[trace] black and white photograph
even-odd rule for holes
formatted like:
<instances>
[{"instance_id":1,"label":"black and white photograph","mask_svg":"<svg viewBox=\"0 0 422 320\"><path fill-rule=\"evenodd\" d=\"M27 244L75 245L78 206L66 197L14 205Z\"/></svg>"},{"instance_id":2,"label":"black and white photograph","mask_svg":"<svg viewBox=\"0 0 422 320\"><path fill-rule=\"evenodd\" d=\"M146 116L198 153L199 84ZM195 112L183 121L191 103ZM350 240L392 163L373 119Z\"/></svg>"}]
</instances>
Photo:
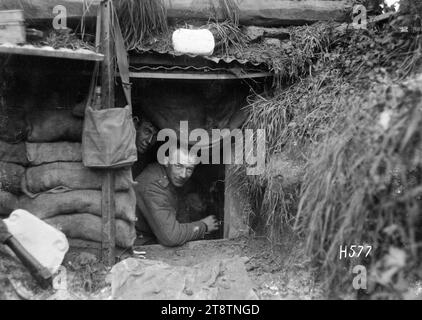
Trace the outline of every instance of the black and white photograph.
<instances>
[{"instance_id":1,"label":"black and white photograph","mask_svg":"<svg viewBox=\"0 0 422 320\"><path fill-rule=\"evenodd\" d=\"M422 0L0 0L0 300L61 300L74 301L149 300L151 319L233 317L269 318L271 304L277 314L281 301L362 300L422 300Z\"/></svg>"}]
</instances>

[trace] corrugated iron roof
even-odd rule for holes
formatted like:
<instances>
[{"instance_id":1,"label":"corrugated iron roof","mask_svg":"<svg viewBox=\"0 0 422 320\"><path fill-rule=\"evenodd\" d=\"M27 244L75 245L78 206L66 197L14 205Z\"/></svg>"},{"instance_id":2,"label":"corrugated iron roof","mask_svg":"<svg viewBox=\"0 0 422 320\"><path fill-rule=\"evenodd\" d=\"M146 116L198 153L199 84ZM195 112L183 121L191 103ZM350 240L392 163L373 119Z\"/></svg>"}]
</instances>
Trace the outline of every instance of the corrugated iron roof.
<instances>
[{"instance_id":1,"label":"corrugated iron roof","mask_svg":"<svg viewBox=\"0 0 422 320\"><path fill-rule=\"evenodd\" d=\"M162 50L162 51L150 49L151 50L137 50L141 53L146 53L146 52L162 54L168 54L176 56L187 56L192 58L196 58L198 57L206 59L214 62L218 64L222 61L228 64L234 62L241 63L239 64L244 64L251 63L257 66L260 63L256 64L245 59L238 59L234 57L230 57L210 56L206 56L190 54L187 54L176 52L173 50Z\"/></svg>"},{"instance_id":2,"label":"corrugated iron roof","mask_svg":"<svg viewBox=\"0 0 422 320\"><path fill-rule=\"evenodd\" d=\"M157 50L151 49L141 50L139 49L135 51L140 55L145 54L151 54L168 55L176 57L180 57L197 58L206 60L214 63L219 64L223 63L228 65L234 63L244 66L257 67L268 69L268 65L263 62L252 61L245 59L240 59L233 56L206 56L180 53L173 50Z\"/></svg>"}]
</instances>

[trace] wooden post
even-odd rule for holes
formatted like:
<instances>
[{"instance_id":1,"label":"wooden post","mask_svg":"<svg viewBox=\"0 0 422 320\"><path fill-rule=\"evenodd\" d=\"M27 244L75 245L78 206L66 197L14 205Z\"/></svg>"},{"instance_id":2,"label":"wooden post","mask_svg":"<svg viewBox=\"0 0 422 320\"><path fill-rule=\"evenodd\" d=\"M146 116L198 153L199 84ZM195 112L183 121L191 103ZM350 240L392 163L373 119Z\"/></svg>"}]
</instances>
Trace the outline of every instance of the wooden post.
<instances>
[{"instance_id":1,"label":"wooden post","mask_svg":"<svg viewBox=\"0 0 422 320\"><path fill-rule=\"evenodd\" d=\"M114 108L114 70L113 59L114 45L111 36L111 0L106 0L101 2L101 50L104 55L104 60L101 69L102 105L104 109ZM115 261L115 236L116 232L115 215L115 195L114 184L115 176L112 170L105 171L102 189L102 261L108 266L114 265Z\"/></svg>"},{"instance_id":2,"label":"wooden post","mask_svg":"<svg viewBox=\"0 0 422 320\"><path fill-rule=\"evenodd\" d=\"M232 148L230 155L227 152L227 156L231 156L231 158L225 158L223 163L232 163L225 166L225 177L224 210L224 239L234 239L244 235L248 235L249 229L246 219L245 213L250 209L247 199L245 199L234 189L230 180L230 173L231 169L236 167L236 164L243 160L243 154L238 154L233 143L228 146L224 144L224 148L228 147Z\"/></svg>"},{"instance_id":3,"label":"wooden post","mask_svg":"<svg viewBox=\"0 0 422 320\"><path fill-rule=\"evenodd\" d=\"M246 220L248 211L251 210L247 199L241 196L231 185L229 174L230 169L236 165L226 165L225 173L224 216L224 231L223 235L224 239L235 239L242 236L247 236L249 233L249 229L248 224Z\"/></svg>"}]
</instances>

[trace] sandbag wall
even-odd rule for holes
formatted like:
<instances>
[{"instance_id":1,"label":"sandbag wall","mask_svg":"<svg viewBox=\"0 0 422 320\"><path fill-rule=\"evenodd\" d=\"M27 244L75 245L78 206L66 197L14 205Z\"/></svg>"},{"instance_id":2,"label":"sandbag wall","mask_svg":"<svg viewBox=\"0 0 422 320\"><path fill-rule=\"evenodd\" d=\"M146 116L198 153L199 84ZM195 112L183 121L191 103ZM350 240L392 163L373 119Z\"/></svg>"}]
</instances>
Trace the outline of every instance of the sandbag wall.
<instances>
[{"instance_id":1,"label":"sandbag wall","mask_svg":"<svg viewBox=\"0 0 422 320\"><path fill-rule=\"evenodd\" d=\"M20 110L6 110L2 109L0 113L0 218L6 218L12 211L18 207L19 198L21 194L21 181L24 175L28 162L26 154L26 149L24 141L27 133L27 127L24 118L24 113Z\"/></svg>"},{"instance_id":2,"label":"sandbag wall","mask_svg":"<svg viewBox=\"0 0 422 320\"><path fill-rule=\"evenodd\" d=\"M30 113L26 116L27 134L25 142L14 145L16 156L10 159L10 152L8 159L14 161L4 162L5 169L9 171L7 183L3 196L7 201L2 202L8 206L4 212L13 208L25 209L50 224L63 231L69 239L73 239L101 243L101 189L104 171L88 169L83 165L81 147L83 119L73 116L71 109L42 109ZM136 201L130 168L117 170L115 179L116 201L116 245L124 249L132 246L136 236L134 223L136 219L135 211ZM16 163L24 153L22 164Z\"/></svg>"}]
</instances>

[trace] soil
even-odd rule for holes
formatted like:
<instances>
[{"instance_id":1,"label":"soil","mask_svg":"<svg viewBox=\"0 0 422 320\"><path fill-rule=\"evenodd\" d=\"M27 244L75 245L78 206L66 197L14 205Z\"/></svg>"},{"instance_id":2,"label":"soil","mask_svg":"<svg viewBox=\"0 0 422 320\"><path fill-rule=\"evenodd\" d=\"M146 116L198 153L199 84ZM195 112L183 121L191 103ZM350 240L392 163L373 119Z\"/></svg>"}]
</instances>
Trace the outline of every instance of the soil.
<instances>
[{"instance_id":1,"label":"soil","mask_svg":"<svg viewBox=\"0 0 422 320\"><path fill-rule=\"evenodd\" d=\"M269 300L298 299L302 300L317 299L323 299L327 297L319 283L315 280L316 276L310 267L303 251L301 242L291 236L285 235L281 245L270 245L265 239L253 238L244 238L231 240L196 241L177 248L165 248L159 245L140 247L135 249L146 252L145 259L158 260L171 265L182 266L192 266L209 260L210 257L224 259L236 256L248 258L245 264L249 276L253 282L255 292L260 299ZM84 252L69 252L63 264L66 269L67 285L65 289L53 290L41 290L24 267L1 248L0 253L0 299L26 299L30 300L55 299L63 300L74 299L90 300L95 299L111 299L111 287L108 275L110 270L99 262L95 255Z\"/></svg>"}]
</instances>

